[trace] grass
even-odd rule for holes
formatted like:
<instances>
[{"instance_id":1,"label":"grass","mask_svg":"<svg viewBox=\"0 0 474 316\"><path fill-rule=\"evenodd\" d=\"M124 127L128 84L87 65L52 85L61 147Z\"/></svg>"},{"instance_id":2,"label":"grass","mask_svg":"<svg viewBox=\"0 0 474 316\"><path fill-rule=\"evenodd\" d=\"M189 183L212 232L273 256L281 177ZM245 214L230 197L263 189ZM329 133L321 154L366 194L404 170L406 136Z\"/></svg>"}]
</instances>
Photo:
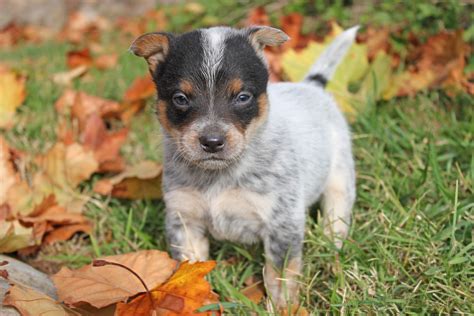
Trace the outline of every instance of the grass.
<instances>
[{"instance_id":1,"label":"grass","mask_svg":"<svg viewBox=\"0 0 474 316\"><path fill-rule=\"evenodd\" d=\"M337 252L317 224L317 212L308 217L305 240L301 299L312 314L474 314L474 244L473 240L474 220L474 139L474 97L466 95L450 98L441 91L430 91L413 97L381 102L360 113L352 125L357 171L358 194L350 236L341 252ZM165 249L163 203L159 201L123 201L94 195L87 207L87 214L96 224L91 237L77 237L71 241L47 247L31 262L38 265L45 262L50 266L66 265L76 267L86 264L94 257L146 249ZM17 124L12 130L1 133L18 148L35 153L43 152L54 142L56 117L53 106L63 89L50 81L53 73L65 70L65 52L71 47L66 44L46 43L39 45L22 45L11 50L0 52L0 59L28 75L28 96L25 103L19 110ZM227 300L239 303L231 308L231 314L245 315L252 311L266 316L263 304L257 306L241 295L239 291L249 276L261 277L263 263L260 246L246 247L226 242L212 242L212 257L220 263L210 277L214 290ZM126 52L125 42L106 47L121 53L118 67L112 70L92 72L85 78L76 82L74 88L107 98L120 100L125 90L135 77L146 72L145 63ZM134 119L128 143L123 147L123 155L131 162L147 159L160 160L160 141L158 126L150 110L149 108ZM96 177L82 188L88 194Z\"/></svg>"}]
</instances>

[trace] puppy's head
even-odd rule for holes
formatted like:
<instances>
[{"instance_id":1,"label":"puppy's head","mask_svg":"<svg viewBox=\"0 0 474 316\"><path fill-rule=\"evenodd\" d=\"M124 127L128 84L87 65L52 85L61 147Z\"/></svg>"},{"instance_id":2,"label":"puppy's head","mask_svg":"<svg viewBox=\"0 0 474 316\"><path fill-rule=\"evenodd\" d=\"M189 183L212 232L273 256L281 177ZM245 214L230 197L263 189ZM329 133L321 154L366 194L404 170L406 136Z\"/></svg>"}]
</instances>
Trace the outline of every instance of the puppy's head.
<instances>
[{"instance_id":1,"label":"puppy's head","mask_svg":"<svg viewBox=\"0 0 474 316\"><path fill-rule=\"evenodd\" d=\"M268 73L263 54L263 48L268 45L275 46L287 41L288 36L280 30L268 27L253 27L240 30L224 27L197 30L177 36L165 33L150 33L142 35L133 42L130 49L135 54L145 58L157 87L158 96L157 111L159 120L165 131L177 145L178 150L176 154L190 163L206 169L222 169L237 161L258 129L266 120L268 113L268 102L266 92Z\"/></svg>"}]
</instances>

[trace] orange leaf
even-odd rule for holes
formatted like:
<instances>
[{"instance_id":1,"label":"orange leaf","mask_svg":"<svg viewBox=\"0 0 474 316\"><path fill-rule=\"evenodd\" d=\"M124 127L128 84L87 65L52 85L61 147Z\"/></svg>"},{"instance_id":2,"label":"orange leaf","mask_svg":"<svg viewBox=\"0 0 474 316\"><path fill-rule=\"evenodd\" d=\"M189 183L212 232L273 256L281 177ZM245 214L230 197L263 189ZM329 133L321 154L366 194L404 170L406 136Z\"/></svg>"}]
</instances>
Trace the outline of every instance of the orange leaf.
<instances>
[{"instance_id":1,"label":"orange leaf","mask_svg":"<svg viewBox=\"0 0 474 316\"><path fill-rule=\"evenodd\" d=\"M144 291L143 286L137 278L132 274L123 269L113 266L93 267L89 265L77 270L71 270L67 268L63 268L57 274L52 277L57 289L59 298L67 304L76 305L83 303L88 303L93 306L99 308L124 300L139 293ZM101 258L108 261L119 263L128 267L142 277L149 288L153 288L161 284L171 276L176 266L177 262L169 257L167 253L155 250L148 250L126 254Z\"/></svg>"},{"instance_id":2,"label":"orange leaf","mask_svg":"<svg viewBox=\"0 0 474 316\"><path fill-rule=\"evenodd\" d=\"M92 57L88 48L83 48L85 49L72 51L67 52L67 64L70 69L71 69L82 66L88 66L92 65L93 59L92 61Z\"/></svg>"},{"instance_id":3,"label":"orange leaf","mask_svg":"<svg viewBox=\"0 0 474 316\"><path fill-rule=\"evenodd\" d=\"M124 101L132 102L139 101L152 97L155 93L155 86L150 75L146 75L141 77L136 78L128 89L125 93L124 97Z\"/></svg>"},{"instance_id":4,"label":"orange leaf","mask_svg":"<svg viewBox=\"0 0 474 316\"><path fill-rule=\"evenodd\" d=\"M99 180L94 187L94 191L103 195L111 195L115 197L129 199L157 199L161 197L161 182L162 166L152 161L144 161L132 167L127 167L124 172L111 178Z\"/></svg>"},{"instance_id":5,"label":"orange leaf","mask_svg":"<svg viewBox=\"0 0 474 316\"><path fill-rule=\"evenodd\" d=\"M202 313L195 313L195 310L201 307L205 304L216 302L216 298L212 295L210 285L204 278L209 272L213 270L216 264L214 260L205 262L197 262L193 264L186 262L181 263L178 269L168 281L152 290L151 292L154 304L158 308L156 315L161 316L188 315L211 315L212 312ZM134 315L138 316L143 315L149 315L154 310L147 293L143 293L128 303L117 303L116 316Z\"/></svg>"},{"instance_id":6,"label":"orange leaf","mask_svg":"<svg viewBox=\"0 0 474 316\"><path fill-rule=\"evenodd\" d=\"M43 241L46 244L50 244L54 243L58 241L62 241L70 239L73 235L79 232L84 232L82 233L90 234L92 230L92 227L90 223L85 224L76 224L64 226L55 229L47 234Z\"/></svg>"},{"instance_id":7,"label":"orange leaf","mask_svg":"<svg viewBox=\"0 0 474 316\"><path fill-rule=\"evenodd\" d=\"M243 294L253 302L257 304L259 304L263 298L265 293L265 290L262 281L258 281L258 282L251 284L245 288L241 290L242 295Z\"/></svg>"},{"instance_id":8,"label":"orange leaf","mask_svg":"<svg viewBox=\"0 0 474 316\"><path fill-rule=\"evenodd\" d=\"M269 18L264 8L264 7L259 6L249 11L247 19L246 24L250 26L253 25L264 25L268 26L271 25L270 19Z\"/></svg>"}]
</instances>

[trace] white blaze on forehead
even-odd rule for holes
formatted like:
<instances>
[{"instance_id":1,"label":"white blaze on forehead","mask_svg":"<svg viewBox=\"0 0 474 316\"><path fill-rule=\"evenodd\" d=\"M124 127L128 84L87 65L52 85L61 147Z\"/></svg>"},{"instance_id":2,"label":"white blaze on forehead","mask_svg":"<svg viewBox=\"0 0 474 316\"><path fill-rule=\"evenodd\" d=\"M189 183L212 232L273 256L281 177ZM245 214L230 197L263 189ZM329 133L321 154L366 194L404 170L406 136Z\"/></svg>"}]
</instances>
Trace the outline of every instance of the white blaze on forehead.
<instances>
[{"instance_id":1,"label":"white blaze on forehead","mask_svg":"<svg viewBox=\"0 0 474 316\"><path fill-rule=\"evenodd\" d=\"M203 42L204 58L202 68L202 72L206 79L208 85L210 96L210 106L212 107L214 102L215 82L217 73L220 68L224 54L225 40L233 30L226 27L214 27L212 28L202 30L203 38Z\"/></svg>"}]
</instances>

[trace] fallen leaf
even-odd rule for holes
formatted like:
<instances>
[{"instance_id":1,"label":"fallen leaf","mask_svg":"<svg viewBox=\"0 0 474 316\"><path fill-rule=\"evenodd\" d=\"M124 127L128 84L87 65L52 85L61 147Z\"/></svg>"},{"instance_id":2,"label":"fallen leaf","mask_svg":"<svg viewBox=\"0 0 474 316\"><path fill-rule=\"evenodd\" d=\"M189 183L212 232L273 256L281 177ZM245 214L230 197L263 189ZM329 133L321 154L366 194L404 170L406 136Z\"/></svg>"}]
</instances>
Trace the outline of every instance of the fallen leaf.
<instances>
[{"instance_id":1,"label":"fallen leaf","mask_svg":"<svg viewBox=\"0 0 474 316\"><path fill-rule=\"evenodd\" d=\"M290 40L286 42L282 45L282 49L284 50L297 47L300 45L301 37L301 31L303 24L303 16L298 13L292 13L282 17L280 22L282 30L290 37Z\"/></svg>"},{"instance_id":2,"label":"fallen leaf","mask_svg":"<svg viewBox=\"0 0 474 316\"><path fill-rule=\"evenodd\" d=\"M265 290L262 280L257 282L249 285L245 288L240 291L243 294L254 303L259 304L262 300L264 298Z\"/></svg>"},{"instance_id":3,"label":"fallen leaf","mask_svg":"<svg viewBox=\"0 0 474 316\"><path fill-rule=\"evenodd\" d=\"M92 227L90 223L86 224L76 224L64 226L55 229L47 234L46 235L43 241L46 244L52 244L58 241L63 241L68 240L74 235L79 232L82 232L88 234L92 233Z\"/></svg>"},{"instance_id":4,"label":"fallen leaf","mask_svg":"<svg viewBox=\"0 0 474 316\"><path fill-rule=\"evenodd\" d=\"M63 316L79 316L80 314L55 301L48 296L30 288L19 284L13 283L10 287L3 300L3 305L12 306L20 312L22 316L35 316L40 315Z\"/></svg>"},{"instance_id":5,"label":"fallen leaf","mask_svg":"<svg viewBox=\"0 0 474 316\"><path fill-rule=\"evenodd\" d=\"M11 71L4 67L0 67L0 128L9 128L13 125L13 120L16 109L22 104L25 99L26 95L26 90L25 86L26 78Z\"/></svg>"},{"instance_id":6,"label":"fallen leaf","mask_svg":"<svg viewBox=\"0 0 474 316\"><path fill-rule=\"evenodd\" d=\"M123 99L128 102L132 102L141 101L151 97L155 95L155 85L150 75L144 75L146 76L139 77L134 80L131 85L126 91Z\"/></svg>"},{"instance_id":7,"label":"fallen leaf","mask_svg":"<svg viewBox=\"0 0 474 316\"><path fill-rule=\"evenodd\" d=\"M395 75L393 79L393 83L390 87L384 94L384 99L389 99L395 96L411 96L421 90L429 88L442 87L449 90L458 91L463 90L467 81L468 81L464 74L465 60L467 53L467 45L463 42L462 31L450 32L446 31L432 36L422 45L411 52L411 60L415 65L404 72Z\"/></svg>"},{"instance_id":8,"label":"fallen leaf","mask_svg":"<svg viewBox=\"0 0 474 316\"><path fill-rule=\"evenodd\" d=\"M27 228L21 225L17 219L13 221L0 221L0 253L8 253L16 251L16 250L35 245L36 244L32 228Z\"/></svg>"},{"instance_id":9,"label":"fallen leaf","mask_svg":"<svg viewBox=\"0 0 474 316\"><path fill-rule=\"evenodd\" d=\"M356 111L352 102L353 95L348 89L350 83L357 82L363 78L369 69L369 64L367 56L367 46L354 43L345 57L339 65L333 76L330 80L326 88L329 91L333 94L344 112L352 114ZM331 33L324 39L324 43L310 42L306 48L298 52L291 48L287 52L283 53L282 60L282 65L284 73L288 76L291 81L299 81L303 79L311 65L316 61L318 57L337 35L341 33L342 29L337 25L333 24Z\"/></svg>"},{"instance_id":10,"label":"fallen leaf","mask_svg":"<svg viewBox=\"0 0 474 316\"><path fill-rule=\"evenodd\" d=\"M137 278L132 274L123 269L113 266L93 267L89 265L76 270L71 270L65 267L52 277L57 289L59 298L67 304L74 305L79 305L83 303L87 303L95 307L100 308L126 299L139 293L144 291L143 286ZM139 252L101 258L110 262L119 263L126 266L142 277L149 288L154 288L168 279L172 274L176 266L177 262L169 257L167 253L155 250L138 251Z\"/></svg>"},{"instance_id":11,"label":"fallen leaf","mask_svg":"<svg viewBox=\"0 0 474 316\"><path fill-rule=\"evenodd\" d=\"M61 72L54 74L52 78L53 82L60 85L69 86L72 84L73 80L83 75L87 72L88 68L86 65L82 65L74 68L72 70L65 72Z\"/></svg>"},{"instance_id":12,"label":"fallen leaf","mask_svg":"<svg viewBox=\"0 0 474 316\"><path fill-rule=\"evenodd\" d=\"M88 48L85 48L81 50L75 50L67 52L66 56L66 62L69 68L73 69L77 67L84 66L88 67L92 65L93 61L92 57Z\"/></svg>"},{"instance_id":13,"label":"fallen leaf","mask_svg":"<svg viewBox=\"0 0 474 316\"><path fill-rule=\"evenodd\" d=\"M19 179L14 169L14 166L12 160L11 153L6 141L0 135L0 179L2 179L0 182L0 206L7 202L7 194L9 190L13 185L19 181Z\"/></svg>"},{"instance_id":14,"label":"fallen leaf","mask_svg":"<svg viewBox=\"0 0 474 316\"><path fill-rule=\"evenodd\" d=\"M156 315L163 316L186 315L212 315L213 312L199 313L195 313L196 309L200 308L206 303L216 303L216 297L212 294L210 285L204 278L217 264L213 261L197 262L193 264L186 262L181 263L177 271L164 283L151 290L151 293L155 307L158 307ZM139 316L150 315L153 310L153 305L146 293L143 293L138 296L128 303L117 303L116 316L134 315Z\"/></svg>"},{"instance_id":15,"label":"fallen leaf","mask_svg":"<svg viewBox=\"0 0 474 316\"><path fill-rule=\"evenodd\" d=\"M128 167L122 173L110 178L99 180L94 187L94 191L103 195L111 195L115 197L129 199L156 199L161 198L161 181L162 167L160 164L150 161L144 161L132 167Z\"/></svg>"},{"instance_id":16,"label":"fallen leaf","mask_svg":"<svg viewBox=\"0 0 474 316\"><path fill-rule=\"evenodd\" d=\"M124 128L118 131L112 132L108 131L104 122L97 113L90 115L87 119L82 136L82 141L85 147L94 152L95 157L99 163L98 172L121 172L125 167L125 163L120 155L120 149L126 141L128 133L128 129Z\"/></svg>"},{"instance_id":17,"label":"fallen leaf","mask_svg":"<svg viewBox=\"0 0 474 316\"><path fill-rule=\"evenodd\" d=\"M101 55L94 59L94 66L101 70L108 69L114 68L117 64L118 60L118 54L114 53L110 54L107 54Z\"/></svg>"},{"instance_id":18,"label":"fallen leaf","mask_svg":"<svg viewBox=\"0 0 474 316\"><path fill-rule=\"evenodd\" d=\"M270 19L269 18L264 8L265 7L260 6L254 8L249 11L246 23L248 26L257 25L264 25L268 26L271 25Z\"/></svg>"}]
</instances>

